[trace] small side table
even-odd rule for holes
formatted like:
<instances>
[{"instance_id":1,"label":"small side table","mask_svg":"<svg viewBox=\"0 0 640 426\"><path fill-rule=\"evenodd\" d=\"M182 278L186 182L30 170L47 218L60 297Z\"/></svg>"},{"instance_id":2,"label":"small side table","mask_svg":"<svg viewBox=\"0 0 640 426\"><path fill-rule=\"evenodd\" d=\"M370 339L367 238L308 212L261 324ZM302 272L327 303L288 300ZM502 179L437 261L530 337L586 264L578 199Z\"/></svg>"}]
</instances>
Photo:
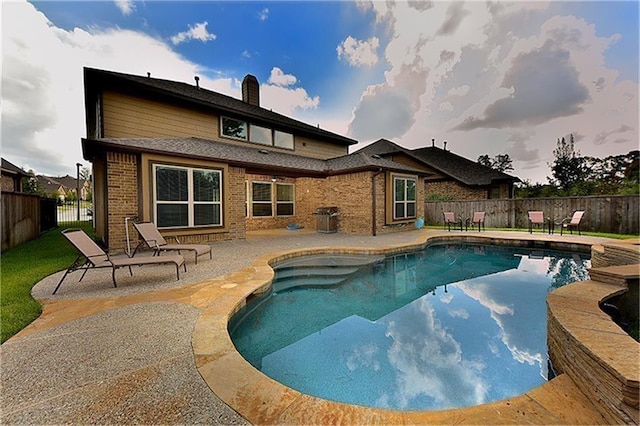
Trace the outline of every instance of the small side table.
<instances>
[{"instance_id":1,"label":"small side table","mask_svg":"<svg viewBox=\"0 0 640 426\"><path fill-rule=\"evenodd\" d=\"M550 235L554 233L555 222L554 221L552 218L547 218L547 226L548 234L550 234Z\"/></svg>"}]
</instances>

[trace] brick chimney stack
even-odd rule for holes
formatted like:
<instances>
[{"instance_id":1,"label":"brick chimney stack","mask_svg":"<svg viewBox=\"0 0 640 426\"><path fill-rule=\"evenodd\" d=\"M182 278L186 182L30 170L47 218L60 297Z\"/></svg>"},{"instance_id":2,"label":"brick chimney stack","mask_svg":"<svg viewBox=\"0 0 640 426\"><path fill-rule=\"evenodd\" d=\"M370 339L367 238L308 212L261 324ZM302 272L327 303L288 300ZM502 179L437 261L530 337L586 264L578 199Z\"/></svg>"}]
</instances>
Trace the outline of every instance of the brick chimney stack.
<instances>
[{"instance_id":1,"label":"brick chimney stack","mask_svg":"<svg viewBox=\"0 0 640 426\"><path fill-rule=\"evenodd\" d=\"M242 84L242 100L247 103L256 106L260 106L260 102L259 85L257 78L253 75L247 74L244 78Z\"/></svg>"}]
</instances>

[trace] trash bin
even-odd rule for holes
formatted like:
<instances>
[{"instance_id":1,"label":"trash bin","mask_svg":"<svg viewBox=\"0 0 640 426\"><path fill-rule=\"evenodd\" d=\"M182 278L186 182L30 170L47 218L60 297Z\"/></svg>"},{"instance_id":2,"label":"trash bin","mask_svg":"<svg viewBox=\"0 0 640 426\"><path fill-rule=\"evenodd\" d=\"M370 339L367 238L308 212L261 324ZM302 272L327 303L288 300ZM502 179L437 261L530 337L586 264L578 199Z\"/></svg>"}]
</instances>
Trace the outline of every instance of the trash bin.
<instances>
[{"instance_id":1,"label":"trash bin","mask_svg":"<svg viewBox=\"0 0 640 426\"><path fill-rule=\"evenodd\" d=\"M314 213L317 217L316 228L317 232L324 233L337 233L338 217L338 208L334 206L332 207L320 207L316 209Z\"/></svg>"}]
</instances>

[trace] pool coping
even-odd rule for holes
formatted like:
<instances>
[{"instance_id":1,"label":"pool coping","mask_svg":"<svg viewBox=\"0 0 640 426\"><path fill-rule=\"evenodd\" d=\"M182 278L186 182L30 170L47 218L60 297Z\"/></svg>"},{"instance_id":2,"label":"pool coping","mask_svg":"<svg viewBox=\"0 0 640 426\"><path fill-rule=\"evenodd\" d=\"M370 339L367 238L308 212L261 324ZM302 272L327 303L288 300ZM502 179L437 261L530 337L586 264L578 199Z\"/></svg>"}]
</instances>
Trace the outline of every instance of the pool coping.
<instances>
[{"instance_id":1,"label":"pool coping","mask_svg":"<svg viewBox=\"0 0 640 426\"><path fill-rule=\"evenodd\" d=\"M253 424L370 424L374 423L395 424L456 423L488 424L507 423L558 424L606 424L605 420L592 403L580 390L568 375L562 374L539 387L517 397L466 408L436 411L400 411L370 408L330 401L300 393L268 377L252 366L236 351L227 329L230 318L246 305L247 301L269 289L274 273L270 265L283 260L306 255L321 254L357 254L386 255L424 248L428 244L455 241L509 245L533 248L590 251L592 243L543 239L532 237L453 233L445 235L421 235L412 242L382 246L374 248L332 246L306 249L296 249L272 253L256 258L252 265L223 278L209 281L196 297L207 299L208 303L196 323L192 337L193 350L197 369L211 390L228 405Z\"/></svg>"}]
</instances>

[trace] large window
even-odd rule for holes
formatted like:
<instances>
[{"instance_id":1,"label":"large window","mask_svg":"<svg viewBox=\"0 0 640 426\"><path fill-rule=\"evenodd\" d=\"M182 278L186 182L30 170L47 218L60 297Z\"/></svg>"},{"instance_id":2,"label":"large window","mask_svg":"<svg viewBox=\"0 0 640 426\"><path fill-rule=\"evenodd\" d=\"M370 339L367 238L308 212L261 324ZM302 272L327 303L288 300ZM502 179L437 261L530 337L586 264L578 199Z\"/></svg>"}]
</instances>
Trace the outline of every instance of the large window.
<instances>
[{"instance_id":1,"label":"large window","mask_svg":"<svg viewBox=\"0 0 640 426\"><path fill-rule=\"evenodd\" d=\"M160 165L154 165L154 204L155 222L159 228L206 226L222 226L222 174L220 170L212 170L184 167Z\"/></svg>"},{"instance_id":2,"label":"large window","mask_svg":"<svg viewBox=\"0 0 640 426\"><path fill-rule=\"evenodd\" d=\"M400 177L394 177L394 204L393 208L395 220L415 218L416 216L416 178Z\"/></svg>"},{"instance_id":3,"label":"large window","mask_svg":"<svg viewBox=\"0 0 640 426\"><path fill-rule=\"evenodd\" d=\"M268 217L277 216L294 216L295 192L293 184L285 184L257 181L253 181L250 186L252 191L247 195L251 199L246 203L251 206L251 216L256 217Z\"/></svg>"}]
</instances>

